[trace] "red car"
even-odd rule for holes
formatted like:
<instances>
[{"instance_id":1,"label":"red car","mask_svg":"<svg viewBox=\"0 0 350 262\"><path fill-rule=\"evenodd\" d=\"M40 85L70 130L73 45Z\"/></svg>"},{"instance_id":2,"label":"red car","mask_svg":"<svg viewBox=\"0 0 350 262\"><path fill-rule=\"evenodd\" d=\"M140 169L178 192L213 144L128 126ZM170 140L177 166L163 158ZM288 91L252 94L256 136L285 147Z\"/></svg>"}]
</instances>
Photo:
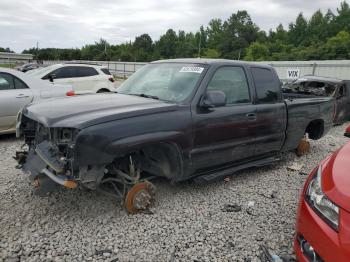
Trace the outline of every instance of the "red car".
<instances>
[{"instance_id":1,"label":"red car","mask_svg":"<svg viewBox=\"0 0 350 262\"><path fill-rule=\"evenodd\" d=\"M350 261L350 142L349 142L320 163L320 165L313 170L306 181L299 204L297 217L296 234L294 245L296 255L298 262L314 262L325 261L346 262ZM350 137L350 125L345 132L345 136Z\"/></svg>"}]
</instances>

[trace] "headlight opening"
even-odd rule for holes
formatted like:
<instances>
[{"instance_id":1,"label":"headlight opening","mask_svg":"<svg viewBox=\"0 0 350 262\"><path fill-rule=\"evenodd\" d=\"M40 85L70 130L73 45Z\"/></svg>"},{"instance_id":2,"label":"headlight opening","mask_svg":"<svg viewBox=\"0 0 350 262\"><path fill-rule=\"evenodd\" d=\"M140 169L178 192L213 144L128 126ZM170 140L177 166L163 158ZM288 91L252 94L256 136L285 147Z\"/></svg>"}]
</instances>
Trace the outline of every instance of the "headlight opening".
<instances>
[{"instance_id":1,"label":"headlight opening","mask_svg":"<svg viewBox=\"0 0 350 262\"><path fill-rule=\"evenodd\" d=\"M335 230L338 231L339 223L339 207L329 200L322 190L321 182L322 168L323 167L319 166L318 170L309 183L308 188L306 192L306 201L315 212L330 226Z\"/></svg>"}]
</instances>

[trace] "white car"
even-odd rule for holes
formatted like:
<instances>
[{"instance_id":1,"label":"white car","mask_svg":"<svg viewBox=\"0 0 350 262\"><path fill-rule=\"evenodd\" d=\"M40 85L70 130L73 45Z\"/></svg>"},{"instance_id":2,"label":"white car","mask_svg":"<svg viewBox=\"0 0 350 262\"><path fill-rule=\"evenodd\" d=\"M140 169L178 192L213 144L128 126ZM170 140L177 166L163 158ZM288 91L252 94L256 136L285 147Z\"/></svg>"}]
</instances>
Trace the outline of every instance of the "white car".
<instances>
[{"instance_id":1,"label":"white car","mask_svg":"<svg viewBox=\"0 0 350 262\"><path fill-rule=\"evenodd\" d=\"M77 94L96 93L107 92L111 92L115 91L116 83L113 77L107 68L102 66L89 64L81 64L68 63L64 64L58 64L52 65L47 67L29 71L27 74L50 82L62 84L68 84L72 85L76 93Z\"/></svg>"},{"instance_id":2,"label":"white car","mask_svg":"<svg viewBox=\"0 0 350 262\"><path fill-rule=\"evenodd\" d=\"M32 77L22 72L11 69L0 68L0 134L11 133L15 133L17 115L22 108L27 104L40 101L44 99L62 97L75 95L72 86L66 85L54 85L45 81Z\"/></svg>"}]
</instances>

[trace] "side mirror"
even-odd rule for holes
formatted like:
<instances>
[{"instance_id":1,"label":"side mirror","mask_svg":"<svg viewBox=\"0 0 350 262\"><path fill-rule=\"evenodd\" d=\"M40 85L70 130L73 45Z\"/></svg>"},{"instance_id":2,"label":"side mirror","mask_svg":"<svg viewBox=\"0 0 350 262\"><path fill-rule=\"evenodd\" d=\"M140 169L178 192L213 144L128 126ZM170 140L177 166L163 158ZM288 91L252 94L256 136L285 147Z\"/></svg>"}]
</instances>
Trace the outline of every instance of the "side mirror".
<instances>
[{"instance_id":1,"label":"side mirror","mask_svg":"<svg viewBox=\"0 0 350 262\"><path fill-rule=\"evenodd\" d=\"M346 129L344 135L345 136L350 138L350 124Z\"/></svg>"},{"instance_id":2,"label":"side mirror","mask_svg":"<svg viewBox=\"0 0 350 262\"><path fill-rule=\"evenodd\" d=\"M56 75L54 74L50 74L48 77L48 78L50 82L54 82L54 80L56 77Z\"/></svg>"},{"instance_id":3,"label":"side mirror","mask_svg":"<svg viewBox=\"0 0 350 262\"><path fill-rule=\"evenodd\" d=\"M220 91L207 91L201 101L200 106L204 108L211 108L225 106L226 104L226 96L224 92Z\"/></svg>"}]
</instances>

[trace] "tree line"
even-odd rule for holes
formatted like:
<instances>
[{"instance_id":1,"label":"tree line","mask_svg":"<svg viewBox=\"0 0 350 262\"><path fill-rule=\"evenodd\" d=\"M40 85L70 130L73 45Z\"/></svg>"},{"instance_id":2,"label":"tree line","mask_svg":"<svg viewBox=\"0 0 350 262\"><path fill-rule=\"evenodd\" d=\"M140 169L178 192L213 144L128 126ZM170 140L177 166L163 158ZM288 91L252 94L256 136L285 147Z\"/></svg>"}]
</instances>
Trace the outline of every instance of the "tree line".
<instances>
[{"instance_id":1,"label":"tree line","mask_svg":"<svg viewBox=\"0 0 350 262\"><path fill-rule=\"evenodd\" d=\"M237 59L252 61L285 60L312 60L335 59L350 59L350 8L348 3L344 0L334 14L330 9L325 13L318 10L308 19L301 13L285 29L281 23L275 30L265 32L256 25L247 11L237 11L224 21L220 19L212 19L206 27L201 26L196 33L181 31L176 32L172 29L168 29L158 40L154 40L146 33L136 37L134 41L113 45L102 39L92 44L86 45L79 49L69 49L47 48L39 49L33 48L23 51L23 53L31 53L39 60L101 60L146 62L161 59L195 57Z\"/></svg>"}]
</instances>

